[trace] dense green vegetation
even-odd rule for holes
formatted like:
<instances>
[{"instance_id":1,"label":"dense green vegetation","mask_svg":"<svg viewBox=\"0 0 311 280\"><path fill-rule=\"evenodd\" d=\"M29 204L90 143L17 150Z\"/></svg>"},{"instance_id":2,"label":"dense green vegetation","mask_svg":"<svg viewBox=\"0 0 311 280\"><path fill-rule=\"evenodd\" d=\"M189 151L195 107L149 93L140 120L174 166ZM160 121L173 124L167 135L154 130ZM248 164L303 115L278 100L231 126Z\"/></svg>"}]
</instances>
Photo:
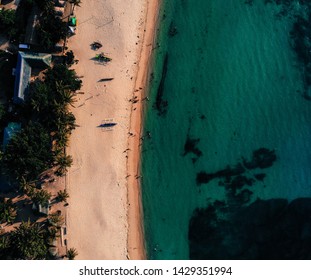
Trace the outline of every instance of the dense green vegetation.
<instances>
[{"instance_id":1,"label":"dense green vegetation","mask_svg":"<svg viewBox=\"0 0 311 280\"><path fill-rule=\"evenodd\" d=\"M48 132L38 123L31 123L13 137L5 149L3 157L3 164L5 168L5 173L13 180L20 181L23 177L27 180L32 180L36 179L38 175L48 168L52 167L53 158L51 148L51 141Z\"/></svg>"},{"instance_id":2,"label":"dense green vegetation","mask_svg":"<svg viewBox=\"0 0 311 280\"><path fill-rule=\"evenodd\" d=\"M32 223L28 222L23 222L13 231L6 235L1 236L0 245L0 258L11 259L22 259L26 260L39 259L46 259L48 254L47 245L45 242L45 237L46 231L37 223Z\"/></svg>"},{"instance_id":3,"label":"dense green vegetation","mask_svg":"<svg viewBox=\"0 0 311 280\"><path fill-rule=\"evenodd\" d=\"M15 26L16 17L16 13L15 10L6 10L4 9L0 11L0 33L1 33L9 37L15 36L17 32L17 30Z\"/></svg>"},{"instance_id":4,"label":"dense green vegetation","mask_svg":"<svg viewBox=\"0 0 311 280\"><path fill-rule=\"evenodd\" d=\"M20 189L19 194L25 194L26 200L30 199L34 203L43 205L52 199L52 194L48 190L38 188L44 181L43 175L47 171L58 176L63 176L72 163L72 157L66 154L65 148L68 144L69 137L72 131L76 127L75 118L70 110L70 106L74 106L75 98L75 92L81 88L81 81L77 77L75 71L68 68L76 62L73 52L69 50L64 57L64 64L58 64L48 69L44 74L44 79L37 79L30 84L29 98L24 104L11 106L11 111L6 110L8 106L0 106L0 125L2 133L5 126L10 122L18 122L22 124L22 130L14 135L4 150L0 151L0 160L2 171L8 178L11 183ZM28 19L34 7L39 10L39 22L37 26L37 33L40 45L44 50L48 50L67 35L67 23L57 16L54 7L54 1L48 0L21 0L17 10L0 10L0 33L8 37L13 44L23 42ZM42 224L27 222L23 222L11 232L5 233L0 229L0 259L42 259L53 258L49 250L51 244L59 235L59 230L63 222L63 218L59 212L50 214ZM11 71L16 64L16 55L9 52L0 51L0 88L9 93L8 100L12 97L14 86L14 78ZM11 224L16 220L18 209L14 200L0 197L0 224ZM61 190L57 193L56 202L67 202L68 194L66 190ZM72 248L67 251L68 259L74 259L77 254L76 249ZM79 6L80 1L74 1L73 6Z\"/></svg>"},{"instance_id":5,"label":"dense green vegetation","mask_svg":"<svg viewBox=\"0 0 311 280\"><path fill-rule=\"evenodd\" d=\"M44 232L38 223L23 222L16 230L11 233L10 238L10 245L13 258L30 259L43 259L46 257L47 249L46 245L44 241Z\"/></svg>"},{"instance_id":6,"label":"dense green vegetation","mask_svg":"<svg viewBox=\"0 0 311 280\"><path fill-rule=\"evenodd\" d=\"M17 40L18 41L22 40L22 36L25 34L26 30L27 23L28 17L32 10L33 6L33 0L21 0L16 10L11 9L7 10L3 9L0 13L0 33L5 35L6 36L11 40L15 41Z\"/></svg>"},{"instance_id":7,"label":"dense green vegetation","mask_svg":"<svg viewBox=\"0 0 311 280\"><path fill-rule=\"evenodd\" d=\"M29 182L37 179L40 174L47 169L55 167L57 175L64 175L67 169L72 164L72 157L65 154L64 149L67 146L70 133L75 127L75 117L69 110L69 106L74 104L75 98L75 91L81 88L81 80L77 79L75 72L69 69L64 65L58 65L47 70L46 74L45 81L36 80L31 86L30 99L23 110L29 115L24 116L25 127L18 133L12 139L5 150L3 156L3 163L6 173L11 179L21 183L25 180Z\"/></svg>"},{"instance_id":8,"label":"dense green vegetation","mask_svg":"<svg viewBox=\"0 0 311 280\"><path fill-rule=\"evenodd\" d=\"M16 206L13 204L12 199L10 199L0 198L0 223L13 223L16 217Z\"/></svg>"},{"instance_id":9,"label":"dense green vegetation","mask_svg":"<svg viewBox=\"0 0 311 280\"><path fill-rule=\"evenodd\" d=\"M38 8L40 17L39 18L39 23L36 28L38 33L38 41L39 45L45 49L49 49L53 48L56 43L65 38L68 30L67 23L57 16L56 12L54 8L54 1L48 0L21 0L16 10L11 9L7 10L3 9L0 13L0 33L8 37L11 41L18 42L23 42L24 36L26 32L27 24L30 13L31 14L34 7Z\"/></svg>"},{"instance_id":10,"label":"dense green vegetation","mask_svg":"<svg viewBox=\"0 0 311 280\"><path fill-rule=\"evenodd\" d=\"M48 192L48 191L41 189L40 190L32 189L29 194L33 202L43 205L47 204L51 197L51 193Z\"/></svg>"},{"instance_id":11,"label":"dense green vegetation","mask_svg":"<svg viewBox=\"0 0 311 280\"><path fill-rule=\"evenodd\" d=\"M45 82L38 81L33 84L33 90L31 95L29 104L30 108L33 113L33 119L40 122L53 136L51 140L55 142L54 149L54 160L59 163L61 162L65 162L62 157L60 157L62 149L66 148L68 141L68 137L73 129L75 128L75 117L69 110L68 106L73 106L75 99L75 91L81 88L81 80L77 79L75 72L73 70L69 70L65 65L56 65L53 69L49 69L46 74Z\"/></svg>"},{"instance_id":12,"label":"dense green vegetation","mask_svg":"<svg viewBox=\"0 0 311 280\"><path fill-rule=\"evenodd\" d=\"M5 173L20 189L24 193L34 202L38 204L46 204L51 198L51 193L45 190L40 190L35 187L40 181L40 174L49 169L59 176L64 175L72 163L72 157L65 153L71 131L76 127L74 115L69 110L75 100L75 91L81 88L81 81L77 78L76 73L65 65L56 65L46 71L44 81L38 79L31 84L29 100L19 108L19 120L23 125L23 129L11 139L2 155L2 165ZM0 236L0 258L27 259L41 259L49 257L47 239L56 237L61 217L51 216L52 225L44 229L45 234L36 224L24 223L17 229L9 234ZM16 215L15 207L10 199L0 203L0 216L1 222L13 222ZM66 202L69 194L65 191L58 191L58 202ZM74 258L76 251L70 251L69 256ZM24 240L24 245L20 246L20 240ZM35 233L39 236L34 237Z\"/></svg>"},{"instance_id":13,"label":"dense green vegetation","mask_svg":"<svg viewBox=\"0 0 311 280\"><path fill-rule=\"evenodd\" d=\"M62 38L63 40L67 34L67 23L63 21L60 17L57 17L56 12L54 8L54 3L51 1L36 1L39 5L41 12L40 18L40 22L37 28L38 34L38 38L41 46L47 49L53 48L55 44L59 42Z\"/></svg>"}]
</instances>

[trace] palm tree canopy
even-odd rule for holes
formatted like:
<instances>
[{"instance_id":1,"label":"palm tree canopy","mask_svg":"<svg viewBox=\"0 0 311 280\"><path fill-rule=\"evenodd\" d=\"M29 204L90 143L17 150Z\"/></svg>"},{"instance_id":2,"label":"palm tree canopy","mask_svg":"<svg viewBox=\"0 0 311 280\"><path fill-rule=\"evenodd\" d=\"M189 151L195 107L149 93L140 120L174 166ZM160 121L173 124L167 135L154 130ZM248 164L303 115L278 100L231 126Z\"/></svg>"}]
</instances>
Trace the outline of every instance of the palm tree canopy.
<instances>
[{"instance_id":1,"label":"palm tree canopy","mask_svg":"<svg viewBox=\"0 0 311 280\"><path fill-rule=\"evenodd\" d=\"M32 223L28 222L22 222L19 227L15 229L10 236L12 253L14 259L23 259L27 260L36 259L45 259L47 255L47 247L44 241L44 233L41 227L36 223Z\"/></svg>"},{"instance_id":2,"label":"palm tree canopy","mask_svg":"<svg viewBox=\"0 0 311 280\"><path fill-rule=\"evenodd\" d=\"M5 223L3 222L9 223L13 222L15 219L17 214L16 211L16 207L13 203L12 199L1 198L0 203L0 223Z\"/></svg>"},{"instance_id":3,"label":"palm tree canopy","mask_svg":"<svg viewBox=\"0 0 311 280\"><path fill-rule=\"evenodd\" d=\"M29 125L11 139L7 146L3 156L3 163L7 173L13 179L20 181L22 177L27 181L35 180L39 174L50 167L52 162L51 139L49 134L43 126L37 123L30 123Z\"/></svg>"},{"instance_id":4,"label":"palm tree canopy","mask_svg":"<svg viewBox=\"0 0 311 280\"><path fill-rule=\"evenodd\" d=\"M78 254L77 250L74 248L70 248L67 252L67 256L69 260L74 260L75 258Z\"/></svg>"}]
</instances>

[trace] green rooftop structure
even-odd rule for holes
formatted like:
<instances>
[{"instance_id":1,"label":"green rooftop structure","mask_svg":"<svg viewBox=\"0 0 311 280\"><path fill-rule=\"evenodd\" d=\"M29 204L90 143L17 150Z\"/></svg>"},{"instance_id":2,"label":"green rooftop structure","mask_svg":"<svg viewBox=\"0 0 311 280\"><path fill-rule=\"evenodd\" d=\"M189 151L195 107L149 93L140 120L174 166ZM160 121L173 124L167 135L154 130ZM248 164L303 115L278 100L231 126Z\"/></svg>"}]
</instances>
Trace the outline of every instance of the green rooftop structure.
<instances>
[{"instance_id":1,"label":"green rooftop structure","mask_svg":"<svg viewBox=\"0 0 311 280\"><path fill-rule=\"evenodd\" d=\"M6 147L8 143L15 134L21 130L21 125L20 123L10 122L6 128L4 130L3 141L3 145L4 149Z\"/></svg>"},{"instance_id":2,"label":"green rooftop structure","mask_svg":"<svg viewBox=\"0 0 311 280\"><path fill-rule=\"evenodd\" d=\"M71 17L69 21L69 25L72 26L76 26L77 22L77 21L76 17Z\"/></svg>"},{"instance_id":3,"label":"green rooftop structure","mask_svg":"<svg viewBox=\"0 0 311 280\"><path fill-rule=\"evenodd\" d=\"M16 69L16 73L14 93L13 101L18 104L23 103L28 93L29 87L29 83L32 73L32 69L38 69L42 70L47 68L51 65L52 57L50 54L42 53L26 52L18 51L18 59Z\"/></svg>"}]
</instances>

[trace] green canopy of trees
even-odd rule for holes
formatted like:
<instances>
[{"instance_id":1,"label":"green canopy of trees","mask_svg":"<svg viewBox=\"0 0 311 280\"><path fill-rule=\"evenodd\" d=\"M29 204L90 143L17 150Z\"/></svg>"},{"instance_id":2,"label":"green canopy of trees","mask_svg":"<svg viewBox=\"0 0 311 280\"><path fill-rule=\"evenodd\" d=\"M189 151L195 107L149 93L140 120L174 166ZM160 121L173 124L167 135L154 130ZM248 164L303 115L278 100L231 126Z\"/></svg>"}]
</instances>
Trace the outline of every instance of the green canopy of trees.
<instances>
[{"instance_id":1,"label":"green canopy of trees","mask_svg":"<svg viewBox=\"0 0 311 280\"><path fill-rule=\"evenodd\" d=\"M48 254L48 249L45 243L45 233L41 226L37 223L32 223L28 222L22 222L18 228L11 232L9 236L9 240L11 256L14 259L22 259L26 260L41 259L46 259Z\"/></svg>"},{"instance_id":2,"label":"green canopy of trees","mask_svg":"<svg viewBox=\"0 0 311 280\"><path fill-rule=\"evenodd\" d=\"M0 223L10 223L14 222L15 219L17 214L16 212L16 208L12 201L12 199L8 199L2 198L0 200Z\"/></svg>"},{"instance_id":3,"label":"green canopy of trees","mask_svg":"<svg viewBox=\"0 0 311 280\"><path fill-rule=\"evenodd\" d=\"M44 190L40 189L42 190L33 190L30 195L33 202L43 205L47 204L51 197L51 193L47 192L49 191Z\"/></svg>"},{"instance_id":4,"label":"green canopy of trees","mask_svg":"<svg viewBox=\"0 0 311 280\"><path fill-rule=\"evenodd\" d=\"M3 9L0 13L0 33L4 34L5 35L11 39L19 39L20 34L25 34L27 23L27 21L33 7L33 0L21 0L18 5L17 9L16 10L12 9Z\"/></svg>"},{"instance_id":5,"label":"green canopy of trees","mask_svg":"<svg viewBox=\"0 0 311 280\"><path fill-rule=\"evenodd\" d=\"M72 158L65 155L64 149L68 143L70 133L76 127L74 115L69 110L69 105L73 105L75 101L75 91L81 88L81 80L78 79L74 70L70 70L64 65L57 65L47 70L44 82L39 80L31 86L29 103L25 105L28 109L30 121L24 128L11 139L4 152L2 159L6 174L13 180L17 180L18 183L25 182L29 182L37 179L40 173L52 167L57 167L57 175L64 175L67 169L72 163Z\"/></svg>"},{"instance_id":6,"label":"green canopy of trees","mask_svg":"<svg viewBox=\"0 0 311 280\"><path fill-rule=\"evenodd\" d=\"M38 7L42 9L41 10L40 22L37 28L39 41L41 46L47 49L51 49L57 43L67 35L68 29L67 23L60 18L56 16L56 12L53 3L50 1L43 1L43 3L38 2L40 3Z\"/></svg>"},{"instance_id":7,"label":"green canopy of trees","mask_svg":"<svg viewBox=\"0 0 311 280\"><path fill-rule=\"evenodd\" d=\"M15 26L16 16L16 11L11 9L4 9L0 11L0 33L1 33L9 37L12 37L16 35L17 31L16 24Z\"/></svg>"},{"instance_id":8,"label":"green canopy of trees","mask_svg":"<svg viewBox=\"0 0 311 280\"><path fill-rule=\"evenodd\" d=\"M38 123L31 123L12 138L5 149L3 157L3 163L5 168L5 172L13 179L20 181L24 178L28 181L36 179L38 175L51 166L53 159L51 148L51 140L49 135L44 127Z\"/></svg>"},{"instance_id":9,"label":"green canopy of trees","mask_svg":"<svg viewBox=\"0 0 311 280\"><path fill-rule=\"evenodd\" d=\"M80 89L82 84L82 82L77 76L74 70L70 69L68 69L66 65L62 64L58 64L48 70L46 74L46 79L45 81L49 87L51 87L56 90L57 84L61 83L62 84L72 91L75 91Z\"/></svg>"},{"instance_id":10,"label":"green canopy of trees","mask_svg":"<svg viewBox=\"0 0 311 280\"><path fill-rule=\"evenodd\" d=\"M56 141L56 150L65 148L68 142L68 136L76 126L75 121L75 116L70 112L68 107L69 105L73 106L75 99L75 91L81 88L82 81L77 78L75 71L69 69L64 65L56 65L48 70L45 75L45 82L37 81L33 86L31 91L30 102L29 104L35 115L35 119L48 129L53 136L52 140Z\"/></svg>"}]
</instances>

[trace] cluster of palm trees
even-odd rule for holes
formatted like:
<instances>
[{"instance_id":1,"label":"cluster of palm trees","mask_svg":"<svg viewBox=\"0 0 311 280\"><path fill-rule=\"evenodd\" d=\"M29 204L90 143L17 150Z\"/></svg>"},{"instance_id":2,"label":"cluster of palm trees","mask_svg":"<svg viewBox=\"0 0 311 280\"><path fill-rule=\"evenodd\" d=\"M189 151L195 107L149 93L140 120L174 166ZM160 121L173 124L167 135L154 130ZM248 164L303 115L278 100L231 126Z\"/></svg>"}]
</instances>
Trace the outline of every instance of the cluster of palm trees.
<instances>
[{"instance_id":1,"label":"cluster of palm trees","mask_svg":"<svg viewBox=\"0 0 311 280\"><path fill-rule=\"evenodd\" d=\"M36 26L37 30L37 34L39 39L40 45L46 49L51 49L57 43L67 35L67 23L57 16L54 6L54 1L48 0L34 0L41 13L40 12L39 24Z\"/></svg>"},{"instance_id":2,"label":"cluster of palm trees","mask_svg":"<svg viewBox=\"0 0 311 280\"><path fill-rule=\"evenodd\" d=\"M21 259L25 260L54 259L56 256L51 255L49 249L55 246L54 240L59 236L59 232L64 220L63 216L57 212L50 215L49 216L46 223L41 224L28 221L22 223L12 231L6 234L0 235L0 259ZM79 254L75 248L69 248L63 257L67 257L67 259L72 260Z\"/></svg>"},{"instance_id":3,"label":"cluster of palm trees","mask_svg":"<svg viewBox=\"0 0 311 280\"><path fill-rule=\"evenodd\" d=\"M34 203L44 205L51 199L51 193L44 189L36 189L42 180L40 176L48 171L60 176L65 174L72 163L72 156L65 154L71 132L76 128L75 118L69 107L74 106L76 91L81 88L81 82L76 75L75 71L68 69L67 65L60 64L48 69L45 74L44 80L36 80L30 86L30 96L28 101L23 105L25 113L22 120L23 129L10 140L3 153L1 160L5 170L11 181L18 183L22 192L28 196ZM48 215L48 224L44 227L28 222L24 222L8 235L0 235L0 257L4 252L11 251L10 258L29 259L40 259L49 257L49 244L48 239L55 239L58 235L63 217L57 214ZM0 223L12 223L16 216L16 207L12 200L2 199L0 203ZM69 196L66 190L62 190L57 193L56 201L66 203ZM76 249L72 248L67 251L67 259L74 259L77 254Z\"/></svg>"},{"instance_id":4,"label":"cluster of palm trees","mask_svg":"<svg viewBox=\"0 0 311 280\"><path fill-rule=\"evenodd\" d=\"M19 132L11 139L5 149L2 159L2 166L4 171L8 176L11 182L21 183L24 178L27 182L35 180L40 173L49 168L52 167L53 159L53 154L51 150L51 142L49 133L43 125L38 122L31 121Z\"/></svg>"},{"instance_id":5,"label":"cluster of palm trees","mask_svg":"<svg viewBox=\"0 0 311 280\"><path fill-rule=\"evenodd\" d=\"M0 255L1 259L22 259L26 260L41 259L46 259L48 256L48 248L46 244L45 239L46 232L40 224L28 222L23 222L11 232L5 235L0 236Z\"/></svg>"},{"instance_id":6,"label":"cluster of palm trees","mask_svg":"<svg viewBox=\"0 0 311 280\"><path fill-rule=\"evenodd\" d=\"M24 120L25 125L22 131L18 133L11 139L4 152L2 161L8 174L12 180L16 180L21 186L24 191L27 187L29 193L33 186L28 182L35 182L40 174L50 168L54 169L56 175L61 176L65 174L72 163L72 157L65 152L68 145L70 133L76 128L75 117L70 110L70 106L74 106L75 98L75 91L81 88L81 81L77 78L76 73L72 70L68 69L66 65L55 65L54 67L47 70L44 81L38 80L31 85L30 98L27 104L25 104L25 111L28 112L28 120Z\"/></svg>"},{"instance_id":7,"label":"cluster of palm trees","mask_svg":"<svg viewBox=\"0 0 311 280\"><path fill-rule=\"evenodd\" d=\"M8 10L2 9L0 11L0 33L5 35L9 37L10 38L14 36L17 32L15 24L16 22L16 11L12 9L6 9Z\"/></svg>"},{"instance_id":8,"label":"cluster of palm trees","mask_svg":"<svg viewBox=\"0 0 311 280\"><path fill-rule=\"evenodd\" d=\"M33 118L42 124L48 131L51 137L52 145L53 159L52 166L57 166L56 175L63 176L72 163L72 158L70 155L66 155L65 150L68 144L70 133L76 128L75 117L70 110L70 106L74 106L75 98L75 91L81 88L81 82L77 77L73 70L68 69L66 65L57 65L47 70L44 81L36 81L33 87L33 91L31 95L29 104L30 108L34 113Z\"/></svg>"},{"instance_id":9,"label":"cluster of palm trees","mask_svg":"<svg viewBox=\"0 0 311 280\"><path fill-rule=\"evenodd\" d=\"M44 80L37 80L31 83L29 100L21 107L23 129L12 138L1 155L0 160L4 168L5 174L10 178L10 182L16 182L19 186L21 191L29 197L34 203L44 205L51 199L51 193L46 190L37 188L41 180L40 175L49 169L59 176L63 176L72 164L72 156L65 154L71 132L76 126L75 117L69 108L75 104L76 91L80 89L82 84L74 71L68 68L75 62L73 52L68 52L66 58L66 64L56 65L46 71ZM42 224L28 222L23 222L11 232L6 234L0 233L0 258L25 259L43 259L51 257L49 253L50 240L55 240L59 235L60 228L63 223L63 216L59 213L53 213L48 216L46 223ZM46 48L50 48L62 38L66 36L67 30L67 24L55 15L53 0L24 0L30 8L34 3L39 7L41 14L38 27L40 43ZM12 199L0 198L0 224L14 222L17 215L17 208ZM14 15L12 10L0 15L5 23L13 23ZM66 203L69 196L66 190L62 190L57 193L57 201ZM76 248L69 248L66 255L68 259L74 259L78 254ZM75 7L81 4L81 0L68 0L72 5L72 14Z\"/></svg>"},{"instance_id":10,"label":"cluster of palm trees","mask_svg":"<svg viewBox=\"0 0 311 280\"><path fill-rule=\"evenodd\" d=\"M58 17L54 8L54 1L48 0L35 0L35 1L41 12L41 15L39 20L39 24L37 27L38 35L40 43L45 49L50 49L57 43L62 39L66 37L68 30L67 24L62 18ZM72 5L71 15L74 11L75 6L80 6L82 0L69 0Z\"/></svg>"}]
</instances>

